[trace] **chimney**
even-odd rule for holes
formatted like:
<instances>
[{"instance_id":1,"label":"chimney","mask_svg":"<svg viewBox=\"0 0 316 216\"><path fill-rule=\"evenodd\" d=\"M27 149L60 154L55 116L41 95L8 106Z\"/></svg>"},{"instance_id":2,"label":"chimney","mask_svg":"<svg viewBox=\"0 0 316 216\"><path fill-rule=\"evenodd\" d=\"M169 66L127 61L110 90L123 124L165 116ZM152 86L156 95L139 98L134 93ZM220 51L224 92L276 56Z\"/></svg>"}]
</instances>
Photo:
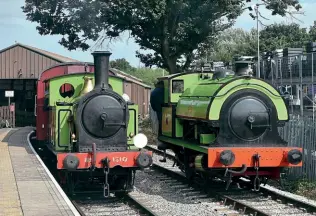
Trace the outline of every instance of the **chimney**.
<instances>
[{"instance_id":1,"label":"chimney","mask_svg":"<svg viewBox=\"0 0 316 216\"><path fill-rule=\"evenodd\" d=\"M92 54L94 58L94 65L95 69L94 74L95 80L95 84L94 88L109 88L109 58L112 53L107 51L96 51L92 53Z\"/></svg>"}]
</instances>

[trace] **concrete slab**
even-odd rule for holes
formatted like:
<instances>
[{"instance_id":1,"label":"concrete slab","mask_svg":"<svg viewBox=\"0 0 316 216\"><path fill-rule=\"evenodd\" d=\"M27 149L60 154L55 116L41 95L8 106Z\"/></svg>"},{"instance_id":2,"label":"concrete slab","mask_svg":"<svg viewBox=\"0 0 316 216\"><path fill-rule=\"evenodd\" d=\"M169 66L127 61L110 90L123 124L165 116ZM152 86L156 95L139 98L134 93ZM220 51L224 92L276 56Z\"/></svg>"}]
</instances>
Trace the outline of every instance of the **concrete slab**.
<instances>
[{"instance_id":1,"label":"concrete slab","mask_svg":"<svg viewBox=\"0 0 316 216\"><path fill-rule=\"evenodd\" d=\"M0 171L0 216L5 216L12 215L17 216L21 215L30 216L62 216L79 215L69 200L54 180L49 172L30 145L27 139L28 134L34 129L31 127L24 127L26 128L14 129L0 129Z\"/></svg>"}]
</instances>

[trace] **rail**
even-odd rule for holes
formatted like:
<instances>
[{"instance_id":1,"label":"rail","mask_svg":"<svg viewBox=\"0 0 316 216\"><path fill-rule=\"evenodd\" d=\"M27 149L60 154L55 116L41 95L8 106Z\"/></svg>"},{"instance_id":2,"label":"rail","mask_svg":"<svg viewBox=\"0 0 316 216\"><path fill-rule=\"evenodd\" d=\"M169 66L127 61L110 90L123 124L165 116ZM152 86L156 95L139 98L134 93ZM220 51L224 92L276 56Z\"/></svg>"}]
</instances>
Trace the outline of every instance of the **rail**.
<instances>
[{"instance_id":1,"label":"rail","mask_svg":"<svg viewBox=\"0 0 316 216\"><path fill-rule=\"evenodd\" d=\"M258 192L254 192L247 189L243 189L237 193L244 191L254 194L260 195L264 195L264 197L269 197L273 200L279 202L285 203L293 206L299 209L304 209L304 211L311 213L316 213L316 205L313 205L300 200L295 199L289 196L283 195L262 186ZM253 214L258 216L261 215L271 215L263 211L245 203L237 199L232 196L226 194L226 192L219 190L219 186L216 186L211 193L216 194L217 198L222 201L224 205L231 205L234 209L238 209L242 211L242 213L247 214ZM175 178L180 181L187 181L187 180L184 174L164 167L154 163L152 167L157 170ZM146 148L161 156L163 155L163 152L157 149L156 146L152 146L148 145ZM170 153L166 153L166 157L169 159L173 159L176 157ZM247 183L245 180L244 184L247 185Z\"/></svg>"},{"instance_id":2,"label":"rail","mask_svg":"<svg viewBox=\"0 0 316 216\"><path fill-rule=\"evenodd\" d=\"M123 198L118 198L114 197L106 198L103 197L98 199L99 198L94 197L93 199L89 199L81 198L77 197L76 200L72 200L72 202L75 207L81 216L92 215L93 213L93 215L97 212L102 216L104 212L108 215L116 215L118 209L115 208L119 207L121 212L123 207L127 213L133 210L136 212L141 213L141 215L155 216L159 216L156 214L144 205L143 204L140 200L139 200L134 196L129 194ZM89 207L84 207L87 205Z\"/></svg>"},{"instance_id":3,"label":"rail","mask_svg":"<svg viewBox=\"0 0 316 216\"><path fill-rule=\"evenodd\" d=\"M158 216L158 214L154 213L151 209L147 208L143 203L134 196L130 194L129 193L126 197L127 201L131 204L135 206L139 209L142 210L143 213L149 216Z\"/></svg>"},{"instance_id":4,"label":"rail","mask_svg":"<svg viewBox=\"0 0 316 216\"><path fill-rule=\"evenodd\" d=\"M86 216L86 215L81 209L79 204L74 200L70 201L72 202L74 206L81 216Z\"/></svg>"}]
</instances>

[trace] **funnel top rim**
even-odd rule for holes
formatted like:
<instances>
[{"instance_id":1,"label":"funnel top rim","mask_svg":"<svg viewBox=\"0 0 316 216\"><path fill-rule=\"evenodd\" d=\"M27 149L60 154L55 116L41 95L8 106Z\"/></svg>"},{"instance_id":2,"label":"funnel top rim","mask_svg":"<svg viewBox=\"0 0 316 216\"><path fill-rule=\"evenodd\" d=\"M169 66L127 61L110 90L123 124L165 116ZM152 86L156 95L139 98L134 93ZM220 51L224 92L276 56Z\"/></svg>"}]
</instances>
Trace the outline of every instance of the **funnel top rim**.
<instances>
[{"instance_id":1,"label":"funnel top rim","mask_svg":"<svg viewBox=\"0 0 316 216\"><path fill-rule=\"evenodd\" d=\"M91 53L93 54L91 55L101 55L110 56L112 53L109 51L95 51Z\"/></svg>"}]
</instances>

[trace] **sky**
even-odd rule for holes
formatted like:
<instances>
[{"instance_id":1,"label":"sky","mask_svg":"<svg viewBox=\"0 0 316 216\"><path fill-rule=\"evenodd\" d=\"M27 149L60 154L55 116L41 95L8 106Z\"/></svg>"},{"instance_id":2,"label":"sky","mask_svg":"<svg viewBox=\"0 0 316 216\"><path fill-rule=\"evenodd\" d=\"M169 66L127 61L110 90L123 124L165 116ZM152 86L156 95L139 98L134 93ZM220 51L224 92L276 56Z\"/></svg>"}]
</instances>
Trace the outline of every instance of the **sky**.
<instances>
[{"instance_id":1,"label":"sky","mask_svg":"<svg viewBox=\"0 0 316 216\"><path fill-rule=\"evenodd\" d=\"M69 51L61 46L58 42L62 36L50 36L52 35L43 36L39 35L36 29L37 24L27 21L25 16L21 8L24 4L24 0L0 0L0 50L12 45L16 42L32 46L82 61L91 62L93 59L91 55L92 49L84 52L80 50L74 51ZM270 20L266 20L262 19L263 24L268 25L274 23L284 22L289 23L294 22L299 24L304 27L310 27L316 19L316 0L300 0L305 15L297 15L295 16L303 22L292 19L279 16L270 16L271 13L264 8L260 9L262 15ZM124 58L129 61L132 65L136 67L141 65L139 60L135 55L135 53L139 48L132 38L128 38L128 34L121 36L121 39L109 45L109 50L113 53L111 56L111 60L119 58ZM246 11L237 19L234 27L241 28L247 30L256 27L256 21L251 19L249 15L250 11ZM254 0L252 4L257 3Z\"/></svg>"}]
</instances>

